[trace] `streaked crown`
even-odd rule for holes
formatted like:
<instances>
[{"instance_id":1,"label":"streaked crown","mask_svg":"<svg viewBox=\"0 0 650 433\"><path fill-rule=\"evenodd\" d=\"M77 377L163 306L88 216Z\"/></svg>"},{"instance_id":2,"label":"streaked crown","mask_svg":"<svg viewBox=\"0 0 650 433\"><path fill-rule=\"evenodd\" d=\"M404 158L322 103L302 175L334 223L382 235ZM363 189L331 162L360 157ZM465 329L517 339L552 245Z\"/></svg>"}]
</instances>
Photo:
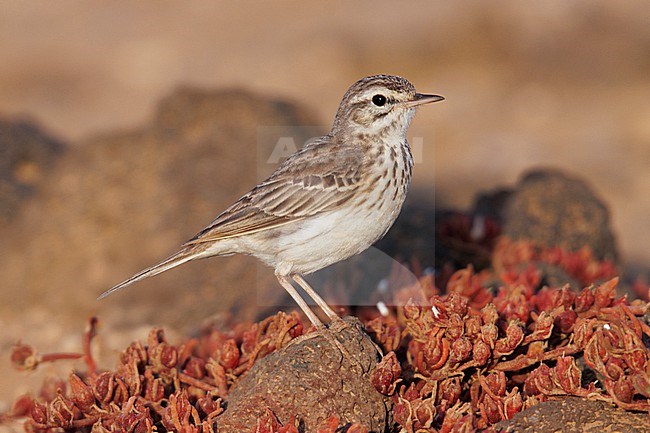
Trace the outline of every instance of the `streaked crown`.
<instances>
[{"instance_id":1,"label":"streaked crown","mask_svg":"<svg viewBox=\"0 0 650 433\"><path fill-rule=\"evenodd\" d=\"M421 103L434 102L433 95L421 95L417 93L414 86L407 80L399 76L385 75L376 75L361 79L351 86L345 94L338 109L332 130L332 134L343 133L376 134L384 135L391 132L404 134L415 112L415 107Z\"/></svg>"}]
</instances>

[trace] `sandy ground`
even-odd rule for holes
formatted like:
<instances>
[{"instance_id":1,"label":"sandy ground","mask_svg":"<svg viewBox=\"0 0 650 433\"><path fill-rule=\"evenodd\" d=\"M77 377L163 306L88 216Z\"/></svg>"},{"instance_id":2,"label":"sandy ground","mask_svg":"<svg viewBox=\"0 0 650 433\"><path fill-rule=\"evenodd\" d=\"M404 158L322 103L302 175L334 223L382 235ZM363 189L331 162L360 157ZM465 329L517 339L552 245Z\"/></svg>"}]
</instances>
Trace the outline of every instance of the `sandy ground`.
<instances>
[{"instance_id":1,"label":"sandy ground","mask_svg":"<svg viewBox=\"0 0 650 433\"><path fill-rule=\"evenodd\" d=\"M358 78L375 73L401 74L411 80L420 91L443 94L448 100L419 114L408 133L417 153L413 198L445 207L467 207L478 191L514 183L524 170L540 165L561 167L588 180L610 207L620 249L626 262L648 270L650 259L648 220L650 207L650 87L647 74L650 63L650 12L646 2L562 1L527 3L512 1L411 2L398 8L391 2L276 2L270 3L117 1L91 4L66 0L55 2L0 2L0 113L4 118L30 118L71 147L94 142L87 138L112 131L134 130L151 121L156 104L181 84L209 89L235 87L296 101L314 112L322 124L329 125L343 92ZM88 311L79 311L65 319L36 302L19 314L11 304L0 306L0 325L2 329L0 369L4 371L11 342L22 337L46 350L75 350ZM11 398L29 387L13 374L0 380L0 410L6 409ZM132 328L121 342L107 342L109 350L133 338L146 338L146 323Z\"/></svg>"}]
</instances>

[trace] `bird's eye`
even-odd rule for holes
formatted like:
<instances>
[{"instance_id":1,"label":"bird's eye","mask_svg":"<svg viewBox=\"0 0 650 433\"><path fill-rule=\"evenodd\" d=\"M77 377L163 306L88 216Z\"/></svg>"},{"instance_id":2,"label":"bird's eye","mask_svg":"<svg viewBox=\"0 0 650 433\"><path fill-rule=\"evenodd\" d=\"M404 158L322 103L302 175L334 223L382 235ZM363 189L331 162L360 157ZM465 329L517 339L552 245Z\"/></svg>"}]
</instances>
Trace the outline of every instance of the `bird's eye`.
<instances>
[{"instance_id":1,"label":"bird's eye","mask_svg":"<svg viewBox=\"0 0 650 433\"><path fill-rule=\"evenodd\" d=\"M380 94L377 94L372 97L372 101L375 105L380 107L385 105L387 101L387 99L384 95Z\"/></svg>"}]
</instances>

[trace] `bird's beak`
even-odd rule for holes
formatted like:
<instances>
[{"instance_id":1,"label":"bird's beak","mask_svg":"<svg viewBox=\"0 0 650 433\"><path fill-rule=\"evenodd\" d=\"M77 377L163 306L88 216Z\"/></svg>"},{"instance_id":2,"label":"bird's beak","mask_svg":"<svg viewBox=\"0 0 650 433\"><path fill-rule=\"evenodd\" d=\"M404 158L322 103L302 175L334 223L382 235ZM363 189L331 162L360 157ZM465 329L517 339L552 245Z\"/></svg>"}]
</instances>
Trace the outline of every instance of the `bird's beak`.
<instances>
[{"instance_id":1,"label":"bird's beak","mask_svg":"<svg viewBox=\"0 0 650 433\"><path fill-rule=\"evenodd\" d=\"M428 94L424 94L416 93L413 99L404 103L405 106L409 108L414 107L425 104L441 101L445 99L443 96Z\"/></svg>"}]
</instances>

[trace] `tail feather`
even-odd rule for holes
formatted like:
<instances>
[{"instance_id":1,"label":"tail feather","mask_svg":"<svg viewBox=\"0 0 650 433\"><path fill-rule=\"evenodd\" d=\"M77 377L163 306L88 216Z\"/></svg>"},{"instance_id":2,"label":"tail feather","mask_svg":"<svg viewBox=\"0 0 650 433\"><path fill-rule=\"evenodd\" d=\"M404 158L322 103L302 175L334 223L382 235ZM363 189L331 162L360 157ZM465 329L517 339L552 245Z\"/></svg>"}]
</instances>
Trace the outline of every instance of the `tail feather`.
<instances>
[{"instance_id":1,"label":"tail feather","mask_svg":"<svg viewBox=\"0 0 650 433\"><path fill-rule=\"evenodd\" d=\"M149 277L153 276L180 265L186 262L201 256L197 251L193 251L189 249L185 249L176 253L159 263L143 270L126 280L102 293L97 299L100 300L125 287Z\"/></svg>"}]
</instances>

